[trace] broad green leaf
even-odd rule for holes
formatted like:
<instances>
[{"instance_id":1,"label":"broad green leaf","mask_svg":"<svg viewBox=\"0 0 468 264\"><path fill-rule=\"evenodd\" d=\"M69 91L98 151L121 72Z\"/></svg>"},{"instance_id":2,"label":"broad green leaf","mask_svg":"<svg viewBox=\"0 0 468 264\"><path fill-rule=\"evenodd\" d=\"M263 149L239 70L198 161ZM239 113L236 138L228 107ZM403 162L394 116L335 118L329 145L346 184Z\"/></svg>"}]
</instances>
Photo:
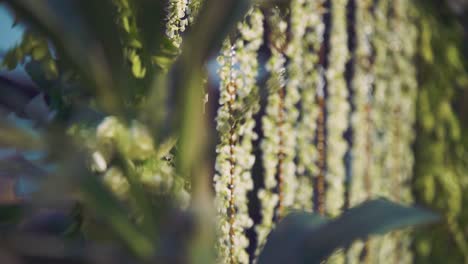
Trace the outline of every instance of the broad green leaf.
<instances>
[{"instance_id":1,"label":"broad green leaf","mask_svg":"<svg viewBox=\"0 0 468 264\"><path fill-rule=\"evenodd\" d=\"M280 263L319 263L336 249L347 246L355 240L365 238L370 235L381 234L397 229L419 224L433 222L438 220L438 216L427 210L415 207L405 207L383 199L366 202L345 212L339 218L327 221L313 214L304 213L300 214L292 214L286 217L269 236L268 241L264 249L259 258L259 264L267 263L269 264Z\"/></svg>"}]
</instances>

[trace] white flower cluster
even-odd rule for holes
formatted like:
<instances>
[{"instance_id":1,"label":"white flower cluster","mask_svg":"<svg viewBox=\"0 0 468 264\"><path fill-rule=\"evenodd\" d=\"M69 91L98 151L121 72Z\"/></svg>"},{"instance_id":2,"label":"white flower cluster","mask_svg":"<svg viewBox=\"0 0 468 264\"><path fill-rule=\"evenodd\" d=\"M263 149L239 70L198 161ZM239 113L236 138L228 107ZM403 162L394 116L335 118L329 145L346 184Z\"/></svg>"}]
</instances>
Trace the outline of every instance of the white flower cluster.
<instances>
[{"instance_id":1,"label":"white flower cluster","mask_svg":"<svg viewBox=\"0 0 468 264\"><path fill-rule=\"evenodd\" d=\"M350 110L350 106L347 99L348 95L347 89L344 77L345 65L348 59L347 35L346 20L346 0L333 0L331 4L331 10L332 21L330 33L330 45L329 64L326 75L328 85L327 112L327 174L325 178L328 185L325 201L326 212L332 216L337 216L342 210L344 203L344 197L345 171L344 156L347 150L348 145L344 137L344 132L346 131L348 123L348 114Z\"/></svg>"},{"instance_id":2,"label":"white flower cluster","mask_svg":"<svg viewBox=\"0 0 468 264\"><path fill-rule=\"evenodd\" d=\"M324 1L304 1L298 0L291 2L291 27L296 30L294 40L301 52L296 52L298 57L303 57L300 61L302 84L299 86L300 90L300 97L301 112L297 129L297 175L298 187L296 195L294 207L298 209L310 211L313 209L313 177L317 175L318 171L317 165L318 153L317 148L314 143L317 126L318 108L316 100L317 88L320 84L321 79L319 75L318 52L323 42L324 25L321 13L317 11Z\"/></svg>"},{"instance_id":3,"label":"white flower cluster","mask_svg":"<svg viewBox=\"0 0 468 264\"><path fill-rule=\"evenodd\" d=\"M219 74L221 80L220 89L220 108L218 109L217 126L221 142L217 145L216 174L214 178L216 194L216 203L218 214L219 236L218 249L220 263L249 263L249 257L246 251L249 241L244 231L252 226L253 222L248 213L248 202L247 193L253 189L253 184L251 172L255 157L252 152L253 147L252 142L258 137L254 130L255 124L254 115L259 111L258 90L256 82L258 68L257 53L262 43L263 31L263 15L258 9L254 8L248 14L244 22L239 23L238 29L240 36L232 46L227 40L223 48L223 52L218 59L221 66Z\"/></svg>"},{"instance_id":4,"label":"white flower cluster","mask_svg":"<svg viewBox=\"0 0 468 264\"><path fill-rule=\"evenodd\" d=\"M392 197L392 180L394 176L390 174L387 165L387 157L391 147L390 134L393 124L390 123L389 115L393 101L389 101L390 85L390 77L395 74L390 66L392 56L389 43L389 23L388 18L389 10L389 6L392 1L384 0L377 3L375 10L374 28L375 32L372 41L373 46L375 50L374 74L375 78L375 88L372 107L373 111L373 117L376 140L373 145L373 152L375 164L372 168L373 182L377 182L376 192L381 196L388 198ZM375 245L373 254L376 262L397 263L394 258L396 250L395 239L391 233L377 238L372 242L371 246Z\"/></svg>"},{"instance_id":5,"label":"white flower cluster","mask_svg":"<svg viewBox=\"0 0 468 264\"><path fill-rule=\"evenodd\" d=\"M169 153L163 153L156 149L151 135L145 126L136 120L131 121L128 128L117 118L112 115L103 119L95 130L75 129L71 133L79 140L85 142L85 146L90 152L91 169L98 173L102 174L104 183L110 187L118 197L125 200L128 198L129 184L124 172L118 163L113 163L115 155L119 152L122 156L134 164L135 172L139 180L147 189L150 193L165 194L172 194L182 208L188 207L190 196L185 189L184 182L181 178L175 176L175 172L173 166L170 161L171 158Z\"/></svg>"},{"instance_id":6,"label":"white flower cluster","mask_svg":"<svg viewBox=\"0 0 468 264\"><path fill-rule=\"evenodd\" d=\"M173 42L178 48L182 41L181 33L184 32L189 22L189 17L187 14L188 4L188 0L169 0L168 2L167 11L166 34Z\"/></svg>"},{"instance_id":7,"label":"white flower cluster","mask_svg":"<svg viewBox=\"0 0 468 264\"><path fill-rule=\"evenodd\" d=\"M194 21L196 21L199 12L201 7L202 7L204 0L188 0L188 8L187 12L189 16L189 24L193 24Z\"/></svg>"},{"instance_id":8,"label":"white flower cluster","mask_svg":"<svg viewBox=\"0 0 468 264\"><path fill-rule=\"evenodd\" d=\"M290 5L291 14L290 19L290 39L285 53L289 61L287 69L288 79L285 89L286 91L284 99L284 120L282 129L284 138L282 147L283 157L282 166L283 180L282 197L283 195L282 207L287 208L294 207L298 207L298 203L306 203L311 205L311 201L312 187L310 178L306 177L302 177L299 179L302 185L298 185L298 179L296 176L296 165L295 161L298 139L297 140L299 124L298 126L299 110L297 106L300 99L300 89L304 82L304 74L303 70L304 64L303 55L306 53L304 49L303 40L307 26L307 16L310 15L306 13L304 0L293 0Z\"/></svg>"},{"instance_id":9,"label":"white flower cluster","mask_svg":"<svg viewBox=\"0 0 468 264\"><path fill-rule=\"evenodd\" d=\"M286 45L286 37L287 23L280 15L278 9L272 9L269 17L268 22L272 30L269 37L269 46L272 54L266 66L270 74L270 77L267 84L268 88L268 96L265 114L262 119L264 137L261 143L263 167L264 167L264 185L263 189L259 190L258 195L261 205L262 222L256 226L257 240L258 241L256 255L258 255L266 242L266 239L269 233L274 226L275 217L279 217L284 208L284 197L291 206L293 201L288 193L284 194L284 175L288 180L291 178L290 174L294 175L294 167L285 167L284 164L285 150L291 143L291 137L295 137L293 129L286 130L285 121L286 116L284 107L285 105L285 90L286 82L285 78L286 70L285 66L286 58L284 55L284 49Z\"/></svg>"},{"instance_id":10,"label":"white flower cluster","mask_svg":"<svg viewBox=\"0 0 468 264\"><path fill-rule=\"evenodd\" d=\"M373 151L373 147L375 139L375 133L374 124L372 116L374 111L372 107L373 103L373 98L372 89L375 81L372 62L373 50L371 41L374 36L374 17L371 11L372 1L364 0L362 1L356 1L355 16L355 29L356 43L354 65L354 73L351 85L351 89L354 91L353 100L355 107L351 117L351 125L353 133L351 153L352 165L352 175L350 188L349 203L351 207L355 206L372 197L377 194L372 186L376 184L378 175L372 174L372 167L374 155ZM371 250L371 240L369 239L364 242L360 241L354 242L347 252L347 259L348 263L360 263L362 251L366 246L365 260L373 259L374 250Z\"/></svg>"},{"instance_id":11,"label":"white flower cluster","mask_svg":"<svg viewBox=\"0 0 468 264\"><path fill-rule=\"evenodd\" d=\"M397 30L396 33L401 44L398 56L396 56L396 66L398 75L401 80L399 91L400 97L398 101L399 107L399 119L401 124L399 135L399 140L401 155L399 156L400 162L400 176L398 184L400 187L400 200L409 204L413 201L410 185L414 160L412 148L415 134L414 127L416 115L417 81L416 78L417 74L414 59L416 54L417 42L417 28L414 21L412 21L411 12L412 4L406 1L396 1L396 7L397 13L400 19L395 26Z\"/></svg>"},{"instance_id":12,"label":"white flower cluster","mask_svg":"<svg viewBox=\"0 0 468 264\"><path fill-rule=\"evenodd\" d=\"M330 46L330 51L328 59L329 63L326 73L328 97L326 102L327 116L327 148L326 155L327 173L325 177L327 188L325 195L325 209L327 214L333 217L339 215L344 207L345 191L345 174L346 170L344 160L348 145L344 137L348 124L348 118L350 107L348 100L348 93L344 75L346 63L349 57L349 53L347 45L346 0L331 0L331 13ZM328 259L327 263L344 263L345 259L343 252L337 252Z\"/></svg>"},{"instance_id":13,"label":"white flower cluster","mask_svg":"<svg viewBox=\"0 0 468 264\"><path fill-rule=\"evenodd\" d=\"M371 67L372 53L371 40L374 31L372 14L368 11L372 2L370 1L356 1L356 23L355 27L356 37L356 44L354 69L354 74L351 86L354 92L353 99L355 109L352 114L351 124L353 131L353 145L351 150L352 160L352 174L350 196L350 205L353 206L358 204L369 198L370 192L368 184L370 180L369 167L371 163L372 153L371 146L373 142L372 131L373 133L373 126L371 118L372 104L372 87L374 83L374 75Z\"/></svg>"},{"instance_id":14,"label":"white flower cluster","mask_svg":"<svg viewBox=\"0 0 468 264\"><path fill-rule=\"evenodd\" d=\"M377 182L376 192L381 196L388 197L392 194L386 187L389 186L391 177L385 168L385 158L390 147L387 135L389 132L388 128L389 124L388 116L390 103L388 102L387 97L389 82L389 76L394 74L388 67L390 58L389 54L388 35L388 9L389 1L385 0L378 3L375 9L375 24L374 28L375 32L372 41L372 45L375 49L374 75L375 81L375 87L372 105L372 110L376 139L373 145L374 165L371 170L374 176L373 182Z\"/></svg>"}]
</instances>

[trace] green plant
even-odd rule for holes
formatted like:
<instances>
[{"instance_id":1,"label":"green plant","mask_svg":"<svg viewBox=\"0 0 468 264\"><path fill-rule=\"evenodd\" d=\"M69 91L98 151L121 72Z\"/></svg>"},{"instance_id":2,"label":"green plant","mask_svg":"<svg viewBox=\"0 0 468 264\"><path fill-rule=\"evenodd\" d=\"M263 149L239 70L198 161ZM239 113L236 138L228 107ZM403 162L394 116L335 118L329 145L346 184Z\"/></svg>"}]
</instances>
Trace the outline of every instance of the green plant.
<instances>
[{"instance_id":1,"label":"green plant","mask_svg":"<svg viewBox=\"0 0 468 264\"><path fill-rule=\"evenodd\" d=\"M38 165L49 173L32 201L0 209L5 215L5 247L23 258L50 258L62 261L100 262L90 253L109 243L122 257L121 262L211 263L216 255L220 263L280 262L279 251L291 262L320 262L334 252L328 263L356 262L359 254L378 255L392 254L396 261L409 258L408 236L401 233L387 235L385 240L395 247L389 254L384 244L365 242L377 246L364 248L358 243L344 254L342 249L356 239L365 239L376 232L434 220L435 216L422 210L401 207L389 202L375 201L350 209L363 201L382 195L401 203L411 203L408 183L412 168L412 131L416 90L414 58L417 32L412 4L404 1L381 1L375 6L359 3L354 10L349 1L337 0L315 1L296 0L275 2L170 0L166 1L135 0L75 1L43 0L7 0L8 4L28 30L20 44L9 52L3 62L10 70L23 62L30 77L48 99L28 102L37 107L47 105L41 116L27 115L35 124L21 127L18 122L2 121L0 146L42 153ZM29 251L29 245L15 242L16 237L37 243L38 237L20 233L25 227L16 221L18 212L47 205L62 206L64 201L72 200L72 218L65 229L55 233L43 251ZM220 98L216 121L217 137L214 188L210 188L211 182L208 143L210 97L206 108L206 62L219 52ZM299 231L308 248L290 248L300 243L281 244L283 231L291 240ZM317 237L334 236L335 225L343 237L324 247L317 246ZM258 197L260 218L251 217L252 193ZM293 210L316 211L319 215L290 215ZM354 34L348 13L352 13L359 19ZM362 217L368 221L358 230L356 222ZM259 80L265 67L267 74L265 85ZM358 139L359 131L368 139L365 145ZM368 24L376 31L359 31ZM264 66L260 58L266 54L269 60ZM357 37L356 47L350 45L355 33ZM325 215L334 218L325 225Z\"/></svg>"}]
</instances>

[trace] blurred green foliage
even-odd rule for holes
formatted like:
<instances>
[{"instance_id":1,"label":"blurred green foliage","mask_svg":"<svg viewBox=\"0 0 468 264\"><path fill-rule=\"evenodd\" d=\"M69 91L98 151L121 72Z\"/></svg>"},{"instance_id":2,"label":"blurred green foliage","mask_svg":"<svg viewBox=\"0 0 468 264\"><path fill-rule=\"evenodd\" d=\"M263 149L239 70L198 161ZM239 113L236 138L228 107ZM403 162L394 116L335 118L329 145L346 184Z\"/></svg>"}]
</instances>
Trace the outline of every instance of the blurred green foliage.
<instances>
[{"instance_id":1,"label":"blurred green foliage","mask_svg":"<svg viewBox=\"0 0 468 264\"><path fill-rule=\"evenodd\" d=\"M205 65L208 58L219 50L222 42L253 4L247 0L208 0L191 2L192 12L198 14L179 49L165 34L165 1L133 0L69 0L6 0L7 4L14 10L18 21L27 25L28 30L21 43L7 54L3 63L9 70L22 63L41 94L48 95L50 113L58 116L51 120L35 120L35 126L24 128L2 118L0 125L0 147L14 147L18 149L41 151L44 156L40 163L49 174L32 200L25 203L29 210L23 210L24 204L14 204L0 207L0 258L4 254L31 264L50 260L65 263L133 263L208 263L213 260L212 215L208 205L211 201L206 161L206 121L203 112ZM89 169L89 143L95 136L98 125L107 116L115 117L118 129L109 139L117 146L106 164L120 168L128 185L128 197L123 199L109 188L98 172ZM360 213L374 216L361 234L343 233L343 241L348 242L383 229L387 230L434 219L434 215L415 209L408 209L386 202L375 208L368 208ZM58 206L74 219L67 223L68 228L59 234L29 234L21 220L30 216L30 208ZM175 188L182 186L191 192L191 210L182 210L174 201L173 193L155 193L142 176L145 169L173 166L176 180ZM151 146L149 157L129 150L129 140L135 136L143 137L134 123L143 123L152 140L147 140L144 146ZM322 251L316 241L307 245L306 252L316 251L326 255L343 244L330 244ZM457 60L457 48L452 48L442 59L452 65L462 65ZM343 228L353 231L356 222L350 210L350 219L334 220ZM440 107L441 113L449 125L454 119L449 107ZM438 60L439 53L431 53L425 48L424 55L428 62ZM461 132L451 131L454 140L459 140ZM175 153L174 164L164 158ZM334 235L326 229L313 229L328 235ZM311 227L298 225L299 232ZM101 248L106 244L111 244L111 250ZM321 255L313 258L312 262L325 257ZM310 221L315 223L316 218L310 215ZM450 205L459 206L457 202L450 201ZM272 252L280 252L274 245ZM41 243L39 250L32 249Z\"/></svg>"},{"instance_id":2,"label":"blurred green foliage","mask_svg":"<svg viewBox=\"0 0 468 264\"><path fill-rule=\"evenodd\" d=\"M437 210L445 216L445 223L417 233L415 243L416 263L468 263L468 245L466 240L468 236L464 227L468 224L465 206L468 197L466 175L468 171L468 155L467 128L463 121L467 117L456 107L457 101L467 105L465 94L468 85L467 62L467 53L464 35L465 29L445 3L438 1L420 1L418 7L420 36L419 43L419 89L417 121L417 134L415 146L415 173L413 186L417 201Z\"/></svg>"}]
</instances>

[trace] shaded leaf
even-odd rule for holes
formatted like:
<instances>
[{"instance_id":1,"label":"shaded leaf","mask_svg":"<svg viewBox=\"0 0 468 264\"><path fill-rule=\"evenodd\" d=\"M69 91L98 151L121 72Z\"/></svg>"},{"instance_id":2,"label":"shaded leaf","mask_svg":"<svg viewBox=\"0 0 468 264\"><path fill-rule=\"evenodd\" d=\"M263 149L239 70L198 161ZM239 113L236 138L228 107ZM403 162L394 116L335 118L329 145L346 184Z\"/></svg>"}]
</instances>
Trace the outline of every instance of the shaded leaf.
<instances>
[{"instance_id":1,"label":"shaded leaf","mask_svg":"<svg viewBox=\"0 0 468 264\"><path fill-rule=\"evenodd\" d=\"M365 238L370 235L383 234L392 230L425 223L433 222L437 220L438 216L427 210L415 207L405 207L383 199L379 199L364 203L343 213L339 218L327 221L313 214L306 213L292 214L284 219L270 235L267 243L259 258L259 263L319 263L336 249L347 246L355 240Z\"/></svg>"},{"instance_id":2,"label":"shaded leaf","mask_svg":"<svg viewBox=\"0 0 468 264\"><path fill-rule=\"evenodd\" d=\"M41 1L31 0L11 0L6 1L21 18L26 20L39 29L47 36L51 37L60 54L65 56L83 75L95 90L99 102L105 110L115 113L121 105L119 101L118 93L124 92L121 83L123 59L120 43L114 23L109 1L75 1L45 0Z\"/></svg>"},{"instance_id":3,"label":"shaded leaf","mask_svg":"<svg viewBox=\"0 0 468 264\"><path fill-rule=\"evenodd\" d=\"M81 192L82 192L86 202L95 210L95 213L104 218L114 230L137 256L145 258L151 257L153 253L153 245L150 239L142 233L132 224L126 211L122 208L117 199L98 179L92 175L88 175L83 178Z\"/></svg>"}]
</instances>

